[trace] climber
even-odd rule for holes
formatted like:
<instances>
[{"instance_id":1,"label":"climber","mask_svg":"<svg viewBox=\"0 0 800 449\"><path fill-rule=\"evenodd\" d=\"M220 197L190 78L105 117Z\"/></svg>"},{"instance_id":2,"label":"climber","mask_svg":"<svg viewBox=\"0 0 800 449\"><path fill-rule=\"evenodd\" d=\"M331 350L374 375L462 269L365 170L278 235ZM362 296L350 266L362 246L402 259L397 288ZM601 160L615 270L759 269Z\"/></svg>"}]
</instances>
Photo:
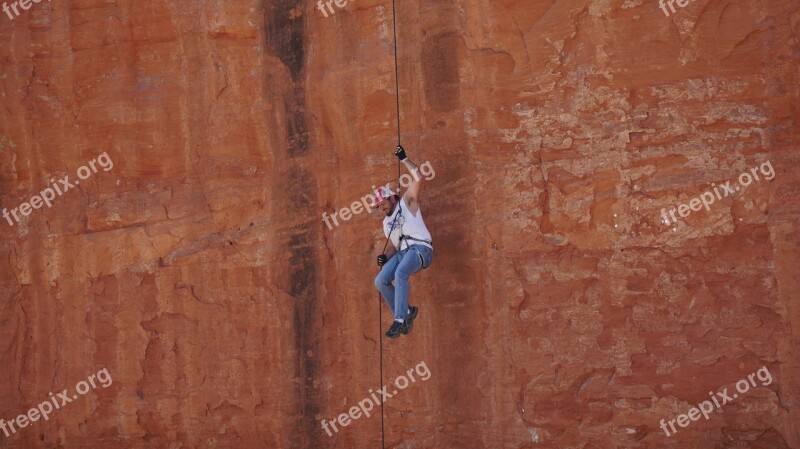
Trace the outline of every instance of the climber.
<instances>
[{"instance_id":1,"label":"climber","mask_svg":"<svg viewBox=\"0 0 800 449\"><path fill-rule=\"evenodd\" d=\"M408 187L402 198L386 187L381 187L375 200L375 205L387 215L383 220L383 229L388 241L383 253L377 257L377 263L381 269L374 282L393 314L394 320L390 328L385 335L390 338L396 338L411 331L419 309L408 304L409 284L409 276L431 265L433 253L431 236L423 220L418 201L421 179L418 168L406 155L404 148L398 144L395 154L406 167L414 180Z\"/></svg>"}]
</instances>

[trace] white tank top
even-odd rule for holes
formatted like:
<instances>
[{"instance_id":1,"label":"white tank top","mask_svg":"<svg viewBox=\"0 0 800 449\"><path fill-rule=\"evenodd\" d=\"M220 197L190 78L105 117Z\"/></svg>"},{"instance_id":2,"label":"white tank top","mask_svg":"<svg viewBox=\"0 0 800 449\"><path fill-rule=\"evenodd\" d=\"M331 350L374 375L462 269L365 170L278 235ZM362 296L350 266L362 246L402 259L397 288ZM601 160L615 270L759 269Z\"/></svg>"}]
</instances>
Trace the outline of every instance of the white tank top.
<instances>
[{"instance_id":1,"label":"white tank top","mask_svg":"<svg viewBox=\"0 0 800 449\"><path fill-rule=\"evenodd\" d=\"M421 209L418 209L415 217L411 212L402 197L399 202L398 206L392 214L384 219L383 224L384 233L388 238L391 229L391 240L393 244L398 250L402 250L412 245L417 244L433 248L431 244L419 241L418 240L423 240L430 242L432 238L425 224L422 216ZM402 249L400 246L400 235L412 237L416 240L403 240ZM400 210L402 213L395 221L395 218ZM394 223L394 227L392 231L392 223Z\"/></svg>"}]
</instances>

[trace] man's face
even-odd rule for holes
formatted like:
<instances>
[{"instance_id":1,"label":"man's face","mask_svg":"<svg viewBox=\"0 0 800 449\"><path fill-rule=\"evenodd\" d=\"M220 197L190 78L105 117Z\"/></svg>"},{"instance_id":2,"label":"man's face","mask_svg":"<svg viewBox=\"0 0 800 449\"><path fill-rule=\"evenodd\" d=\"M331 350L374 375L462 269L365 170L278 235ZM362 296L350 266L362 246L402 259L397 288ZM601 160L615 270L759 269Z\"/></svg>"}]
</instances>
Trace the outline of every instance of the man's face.
<instances>
[{"instance_id":1,"label":"man's face","mask_svg":"<svg viewBox=\"0 0 800 449\"><path fill-rule=\"evenodd\" d=\"M396 202L395 198L392 196L378 203L378 208L384 212L388 216L390 216L394 208L395 202Z\"/></svg>"}]
</instances>

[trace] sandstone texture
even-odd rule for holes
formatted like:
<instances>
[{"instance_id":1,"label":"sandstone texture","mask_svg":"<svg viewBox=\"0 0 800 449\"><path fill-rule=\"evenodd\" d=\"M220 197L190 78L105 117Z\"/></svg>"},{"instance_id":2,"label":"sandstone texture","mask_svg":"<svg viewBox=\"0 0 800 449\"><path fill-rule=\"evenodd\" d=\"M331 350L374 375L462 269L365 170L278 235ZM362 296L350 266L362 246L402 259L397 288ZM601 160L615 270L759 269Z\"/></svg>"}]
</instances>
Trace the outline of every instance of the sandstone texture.
<instances>
[{"instance_id":1,"label":"sandstone texture","mask_svg":"<svg viewBox=\"0 0 800 449\"><path fill-rule=\"evenodd\" d=\"M423 363L431 370L384 403L386 448L709 449L800 449L800 3L796 0L693 0L673 11L654 0L398 0L396 6L402 143L416 163L429 162L436 175L423 184L420 202L436 248L432 267L412 277L411 303L421 308L412 334L383 343L383 383L393 388L394 379ZM65 178L82 181L41 207L0 222L0 416L6 423L49 399L106 369L114 383L89 389L48 416L0 437L0 448L381 448L382 435L379 409L328 436L320 422L337 418L381 387L379 313L375 259L383 244L379 212L361 213L330 228L322 219L397 176L394 41L390 0L350 0L323 11L310 0L52 0L0 15L0 191L0 206L11 211ZM668 437L661 427L726 388L730 396L744 378L748 390ZM104 153L114 165L79 180L78 170ZM686 212L707 191L714 203ZM740 174L760 175L744 186ZM392 319L382 310L384 332Z\"/></svg>"}]
</instances>

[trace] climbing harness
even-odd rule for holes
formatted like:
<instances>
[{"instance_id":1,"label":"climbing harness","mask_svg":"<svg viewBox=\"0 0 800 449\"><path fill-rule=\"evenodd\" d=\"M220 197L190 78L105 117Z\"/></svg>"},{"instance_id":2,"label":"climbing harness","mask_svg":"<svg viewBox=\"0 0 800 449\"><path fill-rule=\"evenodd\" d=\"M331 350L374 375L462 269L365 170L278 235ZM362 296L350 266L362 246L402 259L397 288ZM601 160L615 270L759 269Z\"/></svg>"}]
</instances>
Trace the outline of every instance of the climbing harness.
<instances>
[{"instance_id":1,"label":"climbing harness","mask_svg":"<svg viewBox=\"0 0 800 449\"><path fill-rule=\"evenodd\" d=\"M405 250L407 250L414 244L408 241L427 243L433 250L433 245L431 240L420 239L404 234L403 229L404 220L400 220L400 225L399 230L401 235L399 236L398 241L399 241L398 246L399 246L398 251L402 250L403 243L405 242ZM429 268L425 264L424 258L423 258L421 253L418 253L421 263L423 269ZM400 203L398 203L398 216L402 214L402 208Z\"/></svg>"},{"instance_id":2,"label":"climbing harness","mask_svg":"<svg viewBox=\"0 0 800 449\"><path fill-rule=\"evenodd\" d=\"M432 241L428 240L419 239L406 235L402 235L399 237L401 244L405 239L406 243L406 250L408 250L412 245L407 242L408 240L426 243L432 247ZM423 269L429 268L425 264L424 258L421 253L418 253L421 263ZM402 233L402 226L401 231Z\"/></svg>"}]
</instances>

